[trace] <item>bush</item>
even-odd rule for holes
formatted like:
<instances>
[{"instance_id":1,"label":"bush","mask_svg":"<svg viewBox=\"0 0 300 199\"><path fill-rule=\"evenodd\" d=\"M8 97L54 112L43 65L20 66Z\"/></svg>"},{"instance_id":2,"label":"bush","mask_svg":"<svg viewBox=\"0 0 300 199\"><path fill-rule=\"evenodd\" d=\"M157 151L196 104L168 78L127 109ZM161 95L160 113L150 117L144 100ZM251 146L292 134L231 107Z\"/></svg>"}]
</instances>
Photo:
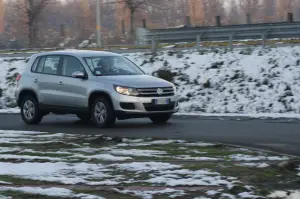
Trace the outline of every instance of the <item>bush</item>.
<instances>
[{"instance_id":1,"label":"bush","mask_svg":"<svg viewBox=\"0 0 300 199\"><path fill-rule=\"evenodd\" d=\"M165 80L171 82L173 82L174 75L171 71L167 70L160 69L160 70L154 72L153 75Z\"/></svg>"}]
</instances>

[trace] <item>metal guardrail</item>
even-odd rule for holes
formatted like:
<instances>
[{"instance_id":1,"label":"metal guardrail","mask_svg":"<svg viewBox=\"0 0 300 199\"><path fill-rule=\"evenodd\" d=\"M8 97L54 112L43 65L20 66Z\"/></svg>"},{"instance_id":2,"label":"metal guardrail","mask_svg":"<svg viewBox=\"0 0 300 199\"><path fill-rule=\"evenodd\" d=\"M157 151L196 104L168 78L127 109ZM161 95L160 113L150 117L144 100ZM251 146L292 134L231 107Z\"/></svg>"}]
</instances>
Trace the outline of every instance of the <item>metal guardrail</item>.
<instances>
[{"instance_id":1,"label":"metal guardrail","mask_svg":"<svg viewBox=\"0 0 300 199\"><path fill-rule=\"evenodd\" d=\"M271 39L275 39L300 38L300 22L280 22L278 23L271 23L251 24L220 26L199 27L185 28L159 29L154 29L150 30L141 28L137 30L137 39L139 44L151 44L159 42L162 43L193 42L197 41L198 45L202 41L228 41L232 48L232 40L262 40L262 45L265 45L266 40Z\"/></svg>"}]
</instances>

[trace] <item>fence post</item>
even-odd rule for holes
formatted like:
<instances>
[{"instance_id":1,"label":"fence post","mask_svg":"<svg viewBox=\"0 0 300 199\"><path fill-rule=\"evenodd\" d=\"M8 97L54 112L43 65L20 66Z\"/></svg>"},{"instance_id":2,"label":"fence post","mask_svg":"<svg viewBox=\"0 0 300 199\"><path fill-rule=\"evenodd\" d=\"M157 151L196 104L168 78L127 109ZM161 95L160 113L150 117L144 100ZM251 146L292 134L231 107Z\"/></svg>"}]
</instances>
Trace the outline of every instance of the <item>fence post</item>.
<instances>
[{"instance_id":1,"label":"fence post","mask_svg":"<svg viewBox=\"0 0 300 199\"><path fill-rule=\"evenodd\" d=\"M122 23L122 35L125 36L125 22L123 18Z\"/></svg>"},{"instance_id":2,"label":"fence post","mask_svg":"<svg viewBox=\"0 0 300 199\"><path fill-rule=\"evenodd\" d=\"M197 42L196 46L197 44L197 50L199 51L200 50L200 46L201 38L200 37L202 36L198 35L197 34L196 44Z\"/></svg>"},{"instance_id":3,"label":"fence post","mask_svg":"<svg viewBox=\"0 0 300 199\"><path fill-rule=\"evenodd\" d=\"M247 24L251 24L252 23L251 19L251 15L248 13L246 16Z\"/></svg>"},{"instance_id":4,"label":"fence post","mask_svg":"<svg viewBox=\"0 0 300 199\"><path fill-rule=\"evenodd\" d=\"M216 21L216 26L221 26L221 17L219 16L217 16L215 17Z\"/></svg>"},{"instance_id":5,"label":"fence post","mask_svg":"<svg viewBox=\"0 0 300 199\"><path fill-rule=\"evenodd\" d=\"M293 13L288 13L288 22L293 22Z\"/></svg>"},{"instance_id":6,"label":"fence post","mask_svg":"<svg viewBox=\"0 0 300 199\"><path fill-rule=\"evenodd\" d=\"M233 38L235 33L232 33L229 37L229 46L231 52L233 49Z\"/></svg>"},{"instance_id":7,"label":"fence post","mask_svg":"<svg viewBox=\"0 0 300 199\"><path fill-rule=\"evenodd\" d=\"M157 51L157 41L154 36L153 38L152 36L152 49L151 47L152 54L156 53Z\"/></svg>"},{"instance_id":8,"label":"fence post","mask_svg":"<svg viewBox=\"0 0 300 199\"><path fill-rule=\"evenodd\" d=\"M198 52L200 49L201 41L202 35L205 33L203 32L198 35L197 36L196 41L197 45L196 43L197 47Z\"/></svg>"},{"instance_id":9,"label":"fence post","mask_svg":"<svg viewBox=\"0 0 300 199\"><path fill-rule=\"evenodd\" d=\"M268 28L262 35L262 46L264 49L266 45L267 35L267 34L269 30Z\"/></svg>"}]
</instances>

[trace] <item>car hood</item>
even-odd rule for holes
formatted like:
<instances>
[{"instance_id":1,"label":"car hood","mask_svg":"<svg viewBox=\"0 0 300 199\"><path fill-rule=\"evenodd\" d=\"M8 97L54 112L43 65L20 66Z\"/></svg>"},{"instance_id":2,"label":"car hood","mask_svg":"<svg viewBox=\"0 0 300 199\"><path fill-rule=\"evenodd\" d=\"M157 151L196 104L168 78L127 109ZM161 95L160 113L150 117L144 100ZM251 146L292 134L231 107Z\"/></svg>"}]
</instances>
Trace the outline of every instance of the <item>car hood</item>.
<instances>
[{"instance_id":1,"label":"car hood","mask_svg":"<svg viewBox=\"0 0 300 199\"><path fill-rule=\"evenodd\" d=\"M159 78L147 75L124 75L120 76L98 76L96 79L96 81L100 82L104 82L113 84L121 86L124 86L136 88L140 88L159 87L169 87L173 86L173 84L169 82Z\"/></svg>"}]
</instances>

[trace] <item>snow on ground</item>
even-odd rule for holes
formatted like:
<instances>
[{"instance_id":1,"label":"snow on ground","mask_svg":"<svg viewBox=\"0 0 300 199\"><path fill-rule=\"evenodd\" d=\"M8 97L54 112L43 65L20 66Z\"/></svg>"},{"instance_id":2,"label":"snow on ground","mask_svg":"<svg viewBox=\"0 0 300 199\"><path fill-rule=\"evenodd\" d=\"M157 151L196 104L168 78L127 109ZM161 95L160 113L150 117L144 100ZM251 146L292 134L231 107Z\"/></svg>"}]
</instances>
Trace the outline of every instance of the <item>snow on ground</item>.
<instances>
[{"instance_id":1,"label":"snow on ground","mask_svg":"<svg viewBox=\"0 0 300 199\"><path fill-rule=\"evenodd\" d=\"M170 189L171 188L167 188L163 190L151 191L145 191L127 190L123 190L115 189L117 192L125 194L133 194L135 196L140 197L144 199L152 199L154 194L172 194L167 197L172 198L180 196L184 196L185 195L184 191L180 190Z\"/></svg>"},{"instance_id":2,"label":"snow on ground","mask_svg":"<svg viewBox=\"0 0 300 199\"><path fill-rule=\"evenodd\" d=\"M175 74L174 81L178 86L178 92L181 96L180 103L180 113L199 114L206 116L216 116L216 114L223 115L261 117L295 117L300 118L300 60L299 56L300 46L284 47L265 49L258 47L247 47L240 49L235 49L231 52L223 49L216 49L196 51L186 51L175 52L171 49L157 53L157 57L143 53L131 53L124 55L138 64L148 75L160 69L164 69L169 70ZM11 80L15 73L23 71L25 64L22 58L9 58L0 60L0 81L0 88L4 90L2 100L2 104L8 107L12 105L11 101L15 87L15 85ZM16 110L6 110L11 112Z\"/></svg>"},{"instance_id":3,"label":"snow on ground","mask_svg":"<svg viewBox=\"0 0 300 199\"><path fill-rule=\"evenodd\" d=\"M286 160L290 159L288 157L271 156L256 156L241 154L235 154L230 156L231 159L237 161L252 161L267 160L271 160L273 161L278 160L276 161L281 160Z\"/></svg>"},{"instance_id":4,"label":"snow on ground","mask_svg":"<svg viewBox=\"0 0 300 199\"><path fill-rule=\"evenodd\" d=\"M274 198L289 199L299 199L300 197L300 190L293 190L291 191L276 191L272 193L269 195L267 196L270 198Z\"/></svg>"},{"instance_id":5,"label":"snow on ground","mask_svg":"<svg viewBox=\"0 0 300 199\"><path fill-rule=\"evenodd\" d=\"M173 197L188 195L192 192L181 187L206 187L203 193L210 190L204 196L218 196L226 198L256 198L255 188L250 188L238 176L224 175L222 171L225 167L232 167L232 161L240 161L241 165L261 170L266 166L264 162L253 163L248 161L271 161L286 160L286 157L276 156L270 156L266 153L260 152L255 155L254 151L241 149L233 150L229 147L221 146L217 147L211 143L181 141L183 140L155 140L150 138L140 139L123 139L121 144L113 138L91 135L78 135L25 131L8 131L0 130L0 196L9 191L45 195L57 197L71 196L81 198L101 198L101 196L93 196L79 193L69 189L54 187L50 184L59 184L76 186L80 185L89 186L105 186L116 187L125 186L123 190L118 190L119 194L130 194L146 198L158 195ZM26 181L32 185L32 181L45 185L49 184L49 187L26 187ZM246 188L233 195L230 191L236 186L242 186ZM20 178L23 186L17 186ZM137 185L141 188L132 188ZM182 147L184 150L176 150Z\"/></svg>"},{"instance_id":6,"label":"snow on ground","mask_svg":"<svg viewBox=\"0 0 300 199\"><path fill-rule=\"evenodd\" d=\"M270 166L266 163L242 163L239 165L246 166L259 168L263 168L268 167Z\"/></svg>"},{"instance_id":7,"label":"snow on ground","mask_svg":"<svg viewBox=\"0 0 300 199\"><path fill-rule=\"evenodd\" d=\"M294 47L281 47L269 49L254 48L234 49L233 52L224 52L224 50L216 49L208 51L204 50L197 52L184 51L183 53L159 52L157 56L146 55L142 53L126 54L130 59L134 61L145 71L149 74L160 69L167 69L178 74L175 78L175 82L178 86L178 92L181 96L181 112L204 113L235 113L246 114L269 113L300 113L299 103L300 93L299 85L300 71L299 67L300 63L299 54L300 46Z\"/></svg>"},{"instance_id":8,"label":"snow on ground","mask_svg":"<svg viewBox=\"0 0 300 199\"><path fill-rule=\"evenodd\" d=\"M60 197L72 197L84 199L104 199L103 197L87 194L77 194L72 191L68 189L62 188L55 188L57 187L52 188L48 188L30 187L0 187L0 191L14 191L32 194L36 194L45 196Z\"/></svg>"}]
</instances>

